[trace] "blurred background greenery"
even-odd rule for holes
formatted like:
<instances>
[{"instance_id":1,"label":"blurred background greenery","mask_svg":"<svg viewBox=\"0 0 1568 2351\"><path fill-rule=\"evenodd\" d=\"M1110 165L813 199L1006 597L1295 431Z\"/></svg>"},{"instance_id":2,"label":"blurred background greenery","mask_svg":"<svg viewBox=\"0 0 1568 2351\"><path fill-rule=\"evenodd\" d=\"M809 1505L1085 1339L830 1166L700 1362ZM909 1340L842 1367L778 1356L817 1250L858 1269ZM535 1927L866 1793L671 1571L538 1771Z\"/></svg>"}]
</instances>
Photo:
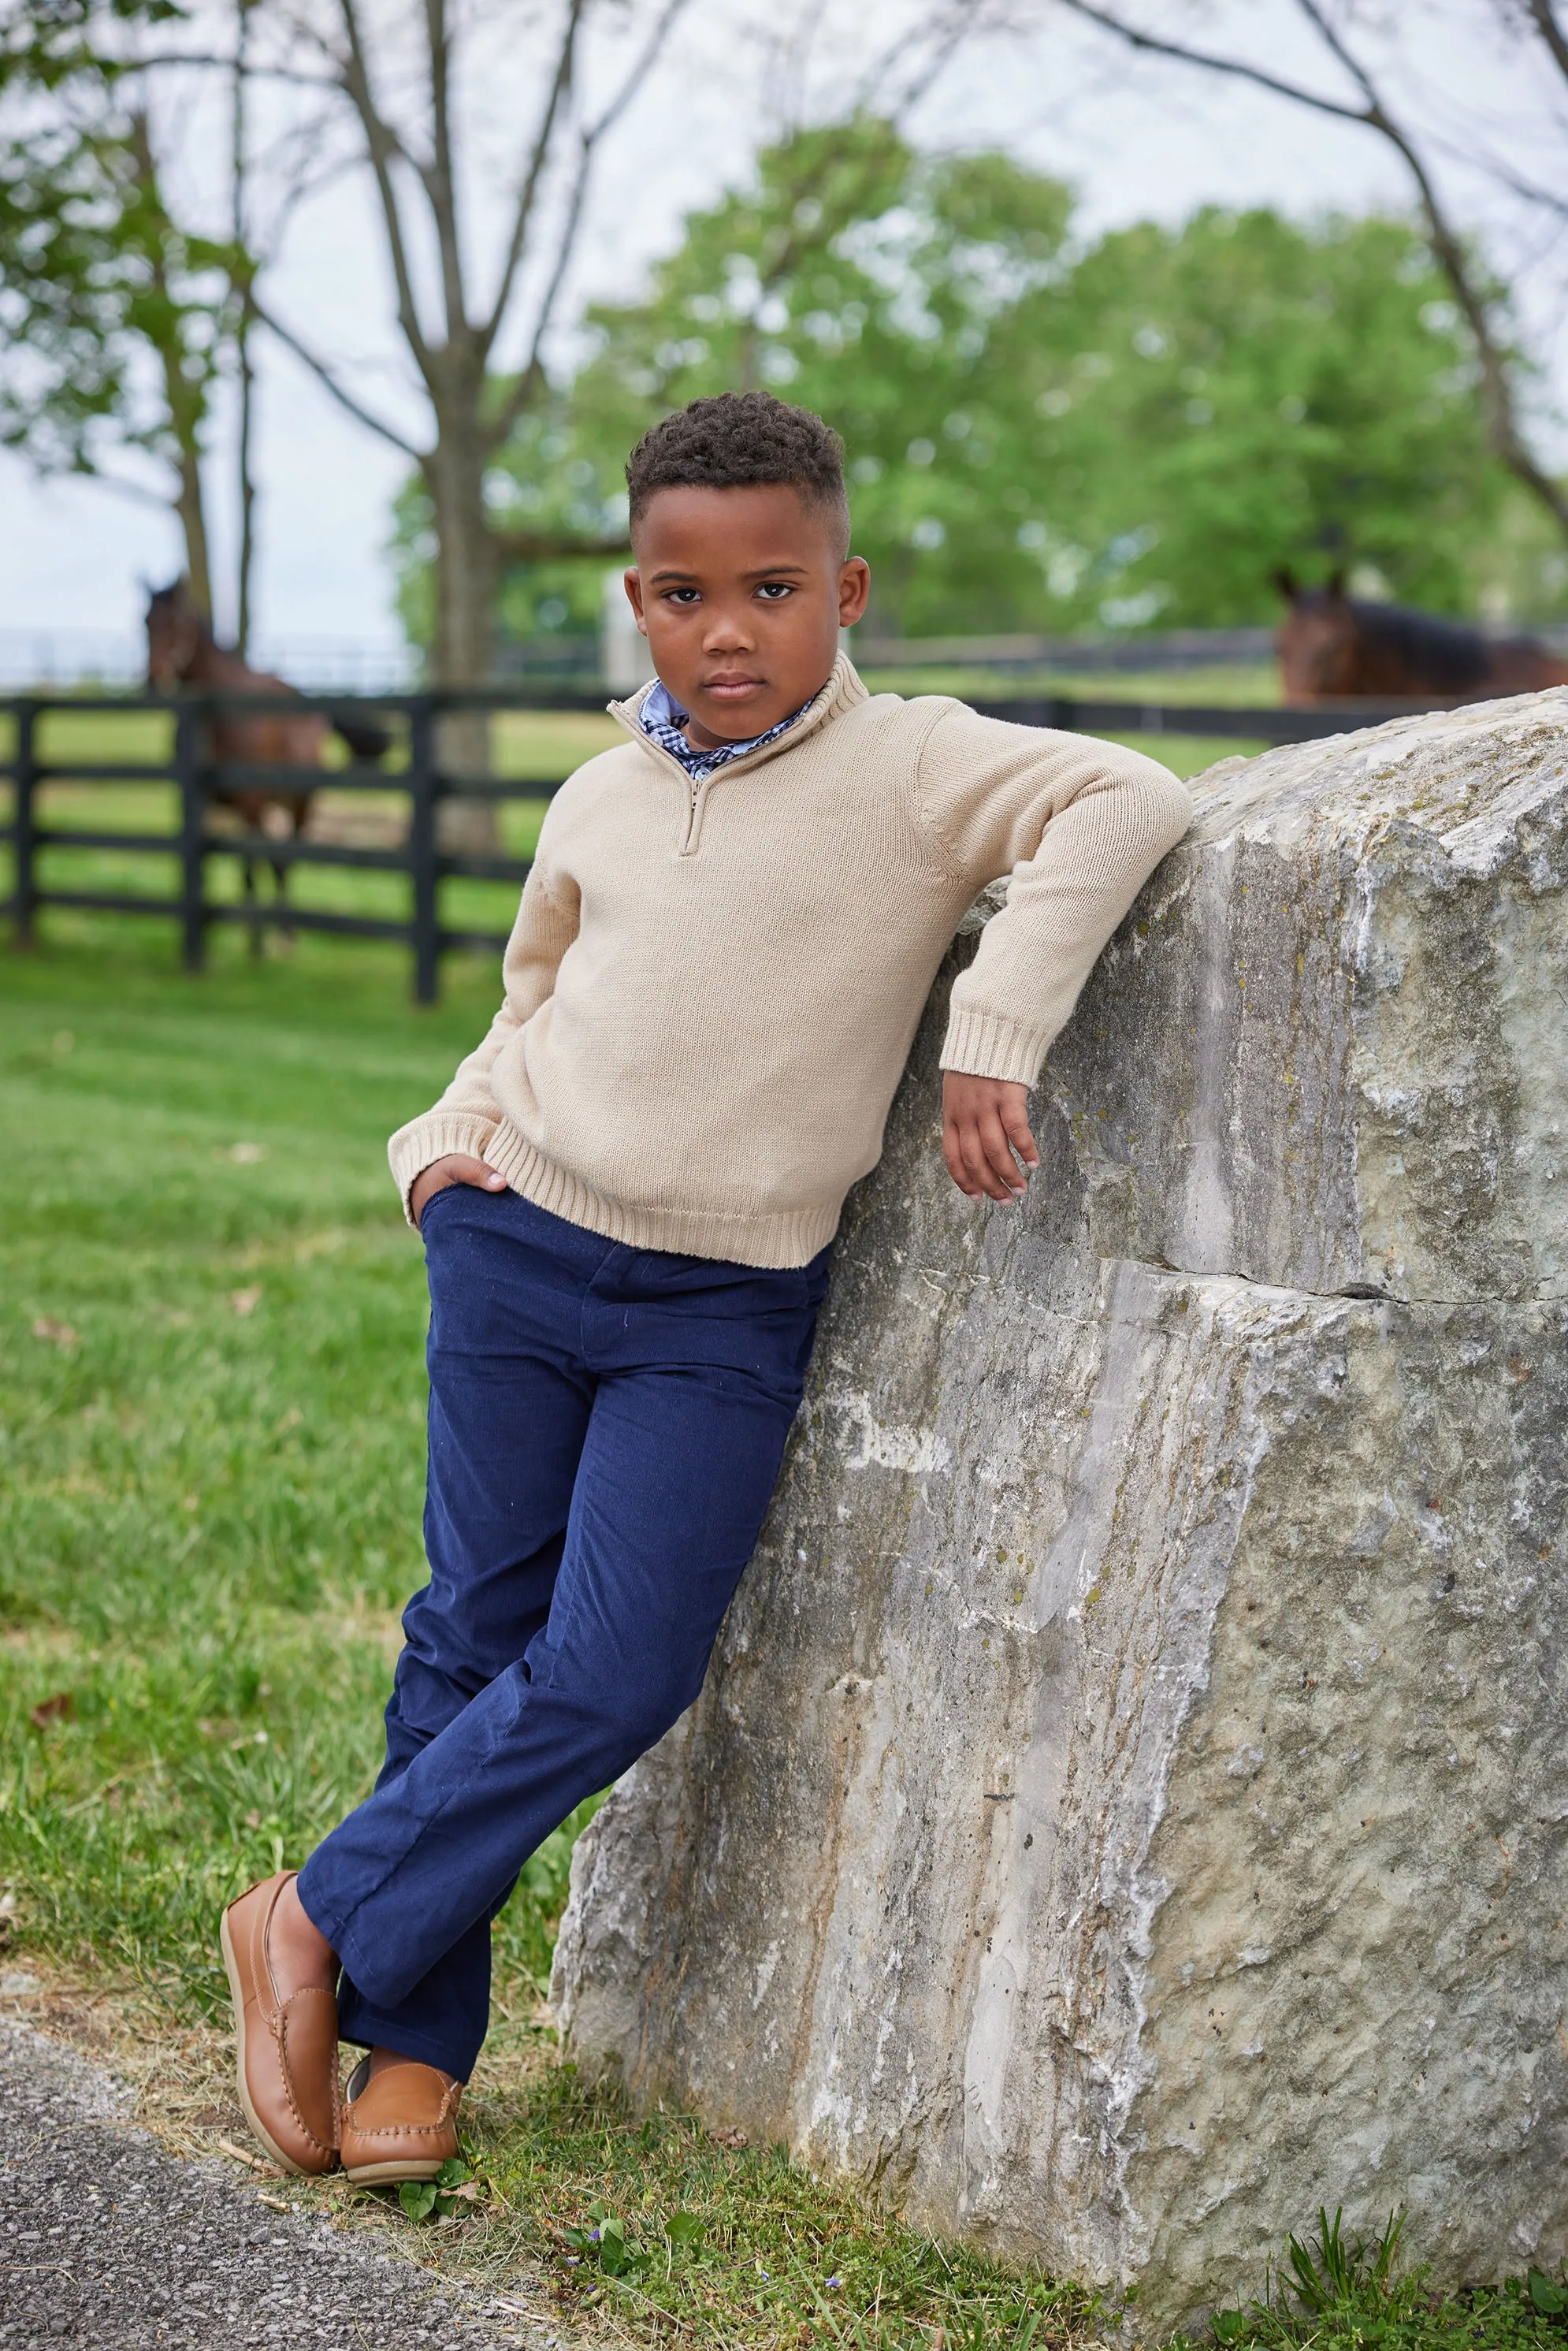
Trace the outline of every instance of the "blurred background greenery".
<instances>
[{"instance_id":1,"label":"blurred background greenery","mask_svg":"<svg viewBox=\"0 0 1568 2351\"><path fill-rule=\"evenodd\" d=\"M1568 43L1552 5L1451 0L1436 16L1322 0L1031 0L1024 8L889 0L870 10L787 0L744 17L708 0L566 0L402 21L394 9L309 26L283 0L208 0L199 21L180 0L67 0L45 9L0 5L0 439L39 474L131 493L176 526L193 600L243 651L256 622L257 550L316 459L288 422L317 405L390 493L396 609L426 678L451 686L550 664L587 676L626 548L622 466L631 444L669 409L717 390L767 386L828 416L846 441L857 543L874 570L864 640L1086 635L1131 646L1151 632L1270 624L1276 569L1491 624L1568 621L1568 487L1562 478L1562 110ZM290 647L298 683L351 683L303 633ZM343 559L326 507L308 517L303 569ZM1182 172L1167 193L1139 150L1154 139ZM1240 146L1192 155L1233 120Z\"/></svg>"},{"instance_id":2,"label":"blurred background greenery","mask_svg":"<svg viewBox=\"0 0 1568 2351\"><path fill-rule=\"evenodd\" d=\"M1452 613L1568 612L1568 563L1560 534L1489 448L1471 340L1427 244L1407 220L1381 216L1294 222L1273 211L1203 210L1177 229L1146 223L1087 240L1074 233L1071 191L1004 155L923 156L887 121L863 115L850 125L802 131L761 151L751 183L695 215L639 302L591 308L583 361L497 453L487 495L500 527L608 534L624 513L624 455L649 424L690 399L755 381L829 417L845 438L857 549L873 563L873 601L862 633L878 638L1258 624L1276 617L1275 567L1348 565L1355 590ZM511 565L502 577L497 614L504 641L594 629L602 574L576 559ZM430 497L416 482L400 498L395 546L404 625L421 643L433 633L434 534Z\"/></svg>"}]
</instances>

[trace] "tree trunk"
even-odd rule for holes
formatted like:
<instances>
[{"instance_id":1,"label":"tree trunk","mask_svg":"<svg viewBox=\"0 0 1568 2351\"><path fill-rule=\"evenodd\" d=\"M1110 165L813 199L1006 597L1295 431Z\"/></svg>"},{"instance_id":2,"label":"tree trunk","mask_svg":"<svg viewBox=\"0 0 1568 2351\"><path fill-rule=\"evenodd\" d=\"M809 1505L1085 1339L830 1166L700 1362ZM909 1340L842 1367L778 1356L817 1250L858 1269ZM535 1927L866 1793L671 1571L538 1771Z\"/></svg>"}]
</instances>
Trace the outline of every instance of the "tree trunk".
<instances>
[{"instance_id":1,"label":"tree trunk","mask_svg":"<svg viewBox=\"0 0 1568 2351\"><path fill-rule=\"evenodd\" d=\"M242 657L248 657L256 539L256 488L252 452L255 398L255 379L249 347L250 314L247 296L236 332L239 412L236 458L239 517L239 545L237 557L235 648Z\"/></svg>"},{"instance_id":2,"label":"tree trunk","mask_svg":"<svg viewBox=\"0 0 1568 2351\"><path fill-rule=\"evenodd\" d=\"M182 436L179 456L179 488L176 504L185 542L185 569L190 593L204 618L211 624L213 611L211 573L198 451L193 439L188 442Z\"/></svg>"},{"instance_id":3,"label":"tree trunk","mask_svg":"<svg viewBox=\"0 0 1568 2351\"><path fill-rule=\"evenodd\" d=\"M447 687L483 685L489 681L492 656L491 635L497 572L497 550L485 513L483 492L485 450L477 428L476 402L453 400L450 413L438 419L438 441L424 467L434 506L437 548L434 684ZM490 719L486 712L456 712L443 719L437 732L438 758L444 772L482 777L490 773ZM497 854L501 845L494 801L457 798L443 802L440 811L440 845L455 853Z\"/></svg>"},{"instance_id":4,"label":"tree trunk","mask_svg":"<svg viewBox=\"0 0 1568 2351\"><path fill-rule=\"evenodd\" d=\"M248 656L255 546L255 485L252 451L255 382L250 347L253 272L246 254L246 106L248 34L252 0L235 0L235 59L232 96L232 240L241 276L235 288L239 298L234 335L238 384L238 420L236 461L239 525L235 602L235 646L242 657Z\"/></svg>"},{"instance_id":5,"label":"tree trunk","mask_svg":"<svg viewBox=\"0 0 1568 2351\"><path fill-rule=\"evenodd\" d=\"M171 288L163 235L169 225L159 186L146 114L139 112L131 117L128 144L154 231L148 243L147 256L152 286L161 298L162 329L148 328L162 371L178 486L174 502L185 539L185 572L191 596L209 626L213 617L211 569L201 475L200 430L205 409L205 388L186 375L187 347L183 331L181 308Z\"/></svg>"}]
</instances>

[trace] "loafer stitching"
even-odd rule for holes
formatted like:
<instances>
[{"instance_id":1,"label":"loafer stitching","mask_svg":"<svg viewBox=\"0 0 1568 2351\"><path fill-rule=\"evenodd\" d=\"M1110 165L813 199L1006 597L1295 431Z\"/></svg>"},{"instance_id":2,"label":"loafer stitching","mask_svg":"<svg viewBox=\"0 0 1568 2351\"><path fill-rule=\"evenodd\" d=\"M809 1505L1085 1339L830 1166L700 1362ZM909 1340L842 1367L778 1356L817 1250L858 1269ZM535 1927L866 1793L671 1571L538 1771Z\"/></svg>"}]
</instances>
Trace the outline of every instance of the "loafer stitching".
<instances>
[{"instance_id":1,"label":"loafer stitching","mask_svg":"<svg viewBox=\"0 0 1568 2351\"><path fill-rule=\"evenodd\" d=\"M298 2105L286 2049L288 2011L298 2000L321 1992L321 1987L304 1987L281 2006L274 2018L268 2019L276 2045L279 2072L289 2110L299 2128L311 2146L325 2153L331 2152L336 2142L329 2144L317 2137L305 2118ZM334 2129L337 2124L336 2096L332 2098Z\"/></svg>"},{"instance_id":2,"label":"loafer stitching","mask_svg":"<svg viewBox=\"0 0 1568 2351\"><path fill-rule=\"evenodd\" d=\"M356 2122L354 2111L355 2102L350 2102L344 2116L340 2138L351 2134L361 2139L383 2138L395 2136L427 2137L448 2132L456 2145L455 2116L464 2085L453 2085L444 2091L438 2117L434 2123L423 2125L395 2122L373 2125Z\"/></svg>"},{"instance_id":3,"label":"loafer stitching","mask_svg":"<svg viewBox=\"0 0 1568 2351\"><path fill-rule=\"evenodd\" d=\"M330 2143L320 2139L303 2116L293 2080L286 2046L288 2012L297 2001L318 1993L331 1999L323 1987L307 1986L282 2001L271 1964L268 1932L274 1913L290 1873L282 1873L274 1885L270 1900L259 1905L253 1932L254 1971L258 2010L267 2023L274 2043L278 2072L288 2111L308 2144L319 2153L329 2154L335 2150L338 2130L336 2068L332 2069L330 2102L334 2137Z\"/></svg>"},{"instance_id":4,"label":"loafer stitching","mask_svg":"<svg viewBox=\"0 0 1568 2351\"><path fill-rule=\"evenodd\" d=\"M444 2123L429 2125L394 2124L366 2126L355 2124L350 2116L346 2130L356 2138L365 2139L400 2137L426 2138L450 2135Z\"/></svg>"}]
</instances>

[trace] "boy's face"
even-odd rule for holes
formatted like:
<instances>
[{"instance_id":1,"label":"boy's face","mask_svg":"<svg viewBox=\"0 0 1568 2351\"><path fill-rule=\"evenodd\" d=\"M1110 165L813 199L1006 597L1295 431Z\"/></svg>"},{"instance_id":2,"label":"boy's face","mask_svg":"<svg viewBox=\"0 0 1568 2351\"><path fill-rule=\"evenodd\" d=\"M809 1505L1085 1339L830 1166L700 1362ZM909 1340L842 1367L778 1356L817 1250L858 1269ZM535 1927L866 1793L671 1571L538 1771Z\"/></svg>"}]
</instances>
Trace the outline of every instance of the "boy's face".
<instances>
[{"instance_id":1,"label":"boy's face","mask_svg":"<svg viewBox=\"0 0 1568 2351\"><path fill-rule=\"evenodd\" d=\"M789 484L728 488L671 486L653 493L632 535L636 565L625 573L626 590L661 679L691 716L688 737L699 749L758 737L808 702L823 685L833 665L840 629L857 622L865 609L870 574L863 559L839 559L838 521L831 512L806 503Z\"/></svg>"}]
</instances>

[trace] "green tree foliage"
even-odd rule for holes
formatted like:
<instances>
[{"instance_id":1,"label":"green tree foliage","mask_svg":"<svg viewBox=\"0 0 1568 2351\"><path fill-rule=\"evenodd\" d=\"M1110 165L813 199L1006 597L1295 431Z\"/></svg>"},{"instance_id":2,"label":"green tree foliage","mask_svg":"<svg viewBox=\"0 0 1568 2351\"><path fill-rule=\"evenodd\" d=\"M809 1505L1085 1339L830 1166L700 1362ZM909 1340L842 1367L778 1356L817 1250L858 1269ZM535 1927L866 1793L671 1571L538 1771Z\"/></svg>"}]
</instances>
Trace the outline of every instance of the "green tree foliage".
<instances>
[{"instance_id":1,"label":"green tree foliage","mask_svg":"<svg viewBox=\"0 0 1568 2351\"><path fill-rule=\"evenodd\" d=\"M1425 248L1404 224L1375 217L1305 228L1262 210L1237 215L1206 210L1176 233L1144 224L1101 240L1065 279L1016 319L1012 382L1038 422L1034 447L1048 590L1080 577L1065 601L1112 606L1104 618L1177 623L1249 622L1269 611L1268 576L1275 565L1326 556L1374 568L1398 594L1437 610L1462 610L1474 599L1476 561L1495 525L1506 481L1486 447L1474 371L1456 310Z\"/></svg>"},{"instance_id":2,"label":"green tree foliage","mask_svg":"<svg viewBox=\"0 0 1568 2351\"><path fill-rule=\"evenodd\" d=\"M127 60L127 36L178 17L165 0L137 7L129 0L30 0L0 15L0 438L43 469L113 475L116 455L131 449L163 462L185 532L192 584L206 606L211 604L199 465L204 430L216 381L229 360L235 304L249 264L233 245L195 234L173 217L165 196L142 78Z\"/></svg>"},{"instance_id":3,"label":"green tree foliage","mask_svg":"<svg viewBox=\"0 0 1568 2351\"><path fill-rule=\"evenodd\" d=\"M688 220L681 247L655 269L644 299L590 313L597 347L574 381L504 454L491 481L496 510L523 525L615 513L627 447L657 417L697 395L763 382L827 415L846 438L857 546L873 564L873 626L909 634L1250 622L1273 617L1273 567L1344 561L1375 569L1393 591L1443 610L1470 606L1505 487L1485 443L1466 334L1423 245L1406 223L1379 218L1294 225L1270 212L1203 212L1177 231L1143 224L1082 246L1071 242L1070 192L1001 155L923 157L883 122L865 119L798 134L761 153L752 185ZM508 619L526 627L544 599L584 626L597 609L598 578L565 570L515 575Z\"/></svg>"}]
</instances>

